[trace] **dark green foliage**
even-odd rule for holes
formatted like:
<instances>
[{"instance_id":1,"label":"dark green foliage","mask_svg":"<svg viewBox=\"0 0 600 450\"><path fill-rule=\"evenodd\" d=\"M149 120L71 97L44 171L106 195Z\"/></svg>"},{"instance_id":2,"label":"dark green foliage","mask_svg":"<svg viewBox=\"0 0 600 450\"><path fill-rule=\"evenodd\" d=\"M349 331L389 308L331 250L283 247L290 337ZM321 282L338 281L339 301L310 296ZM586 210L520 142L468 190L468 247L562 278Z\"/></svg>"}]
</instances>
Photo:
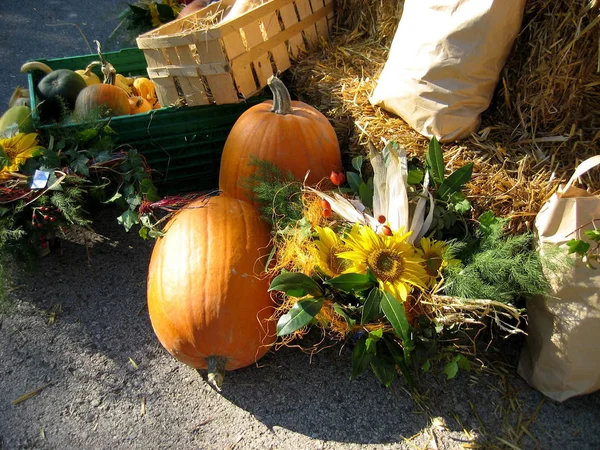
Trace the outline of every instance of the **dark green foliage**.
<instances>
[{"instance_id":1,"label":"dark green foliage","mask_svg":"<svg viewBox=\"0 0 600 450\"><path fill-rule=\"evenodd\" d=\"M547 293L549 289L549 284L542 271L541 258L538 252L532 251L533 235L529 233L518 235L505 235L504 228L506 221L495 218L492 214L486 213L480 219L480 225L475 234L475 239L469 243L457 257L462 260L462 265L449 268L445 274L446 280L444 290L447 295L466 298L489 299L513 304L517 299L527 296Z\"/></svg>"},{"instance_id":2,"label":"dark green foliage","mask_svg":"<svg viewBox=\"0 0 600 450\"><path fill-rule=\"evenodd\" d=\"M241 181L241 185L252 193L253 199L261 205L261 214L263 219L272 226L277 225L277 229L285 229L288 224L295 223L303 218L303 207L301 197L301 183L295 180L290 171L284 175L273 163L253 158L250 164L256 166L256 170L253 175Z\"/></svg>"}]
</instances>

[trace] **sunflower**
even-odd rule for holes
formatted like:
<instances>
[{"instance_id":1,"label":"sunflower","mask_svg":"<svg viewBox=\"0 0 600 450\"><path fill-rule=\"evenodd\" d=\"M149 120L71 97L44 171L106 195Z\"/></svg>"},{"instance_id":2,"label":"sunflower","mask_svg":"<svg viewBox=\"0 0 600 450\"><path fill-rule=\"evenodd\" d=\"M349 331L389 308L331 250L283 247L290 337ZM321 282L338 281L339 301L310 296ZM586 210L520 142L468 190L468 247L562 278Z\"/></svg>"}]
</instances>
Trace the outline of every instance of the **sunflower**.
<instances>
[{"instance_id":1,"label":"sunflower","mask_svg":"<svg viewBox=\"0 0 600 450\"><path fill-rule=\"evenodd\" d=\"M349 265L348 261L339 257L338 253L350 250L350 248L344 244L338 235L329 227L322 228L316 225L315 229L319 239L315 241L315 255L317 259L319 268L327 275L332 277L342 274Z\"/></svg>"},{"instance_id":2,"label":"sunflower","mask_svg":"<svg viewBox=\"0 0 600 450\"><path fill-rule=\"evenodd\" d=\"M0 139L0 147L8 159L8 164L0 170L0 177L7 172L15 172L19 170L19 167L25 163L27 159L31 158L37 150L42 148L37 141L38 135L35 133L18 133L12 137Z\"/></svg>"},{"instance_id":3,"label":"sunflower","mask_svg":"<svg viewBox=\"0 0 600 450\"><path fill-rule=\"evenodd\" d=\"M414 247L406 241L411 233L396 233L391 236L378 235L370 227L356 224L343 241L351 250L336 254L339 258L351 260L351 267L344 272L366 273L368 269L373 273L378 280L380 289L392 294L398 301L405 302L412 287L425 288L428 278L423 264L423 259L418 256Z\"/></svg>"},{"instance_id":4,"label":"sunflower","mask_svg":"<svg viewBox=\"0 0 600 450\"><path fill-rule=\"evenodd\" d=\"M451 265L455 265L460 263L460 261L456 259L452 259L452 255L448 252L449 246L443 241L435 241L429 238L423 237L420 241L421 248L416 250L421 258L423 258L423 267L424 267L428 277L427 282L427 287L434 287L438 278L440 277L442 270Z\"/></svg>"}]
</instances>

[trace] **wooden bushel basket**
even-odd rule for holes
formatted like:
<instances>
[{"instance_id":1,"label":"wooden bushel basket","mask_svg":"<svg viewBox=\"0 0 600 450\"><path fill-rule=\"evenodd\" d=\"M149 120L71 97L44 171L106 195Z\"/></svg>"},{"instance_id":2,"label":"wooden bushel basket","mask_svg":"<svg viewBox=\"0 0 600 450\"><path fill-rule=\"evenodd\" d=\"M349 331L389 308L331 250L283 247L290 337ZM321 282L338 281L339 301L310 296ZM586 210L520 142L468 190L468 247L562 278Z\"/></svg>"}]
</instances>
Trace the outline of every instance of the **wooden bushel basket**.
<instances>
[{"instance_id":1,"label":"wooden bushel basket","mask_svg":"<svg viewBox=\"0 0 600 450\"><path fill-rule=\"evenodd\" d=\"M271 0L230 21L217 23L234 0L221 0L183 18L177 19L138 37L137 45L145 54L149 78L154 82L160 104L166 106L184 103L189 106L237 103L257 93L266 86L269 76L283 72L289 68L294 58L330 35L334 20L333 0Z\"/></svg>"}]
</instances>

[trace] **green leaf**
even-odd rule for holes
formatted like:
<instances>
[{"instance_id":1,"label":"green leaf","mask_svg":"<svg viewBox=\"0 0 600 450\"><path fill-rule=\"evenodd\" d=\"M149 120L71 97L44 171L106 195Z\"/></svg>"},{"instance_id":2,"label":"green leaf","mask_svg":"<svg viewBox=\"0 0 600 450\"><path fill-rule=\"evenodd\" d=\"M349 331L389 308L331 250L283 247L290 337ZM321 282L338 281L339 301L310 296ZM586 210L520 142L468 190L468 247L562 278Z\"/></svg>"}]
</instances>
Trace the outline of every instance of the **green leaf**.
<instances>
[{"instance_id":1,"label":"green leaf","mask_svg":"<svg viewBox=\"0 0 600 450\"><path fill-rule=\"evenodd\" d=\"M349 316L340 304L334 302L333 307L334 311L339 315L343 317L347 323L349 327L353 327L355 325L356 321Z\"/></svg>"},{"instance_id":2,"label":"green leaf","mask_svg":"<svg viewBox=\"0 0 600 450\"><path fill-rule=\"evenodd\" d=\"M451 379L453 378L457 375L459 368L457 361L453 359L444 367L443 372L447 377L447 379Z\"/></svg>"},{"instance_id":3,"label":"green leaf","mask_svg":"<svg viewBox=\"0 0 600 450\"><path fill-rule=\"evenodd\" d=\"M600 230L596 230L598 229L594 230L586 230L584 233L586 237L592 241L596 242L600 242Z\"/></svg>"},{"instance_id":4,"label":"green leaf","mask_svg":"<svg viewBox=\"0 0 600 450\"><path fill-rule=\"evenodd\" d=\"M147 201L154 202L159 200L162 198L158 194L157 188L153 184L150 179L143 179L140 184L140 192L145 196Z\"/></svg>"},{"instance_id":5,"label":"green leaf","mask_svg":"<svg viewBox=\"0 0 600 450\"><path fill-rule=\"evenodd\" d=\"M568 253L570 254L575 253L581 256L585 255L589 250L590 248L590 244L583 241L584 240L573 239L567 242L568 249Z\"/></svg>"},{"instance_id":6,"label":"green leaf","mask_svg":"<svg viewBox=\"0 0 600 450\"><path fill-rule=\"evenodd\" d=\"M279 319L276 327L277 331L277 336L284 336L292 333L309 324L314 317L321 309L324 299L306 299L296 302L294 305L288 312Z\"/></svg>"},{"instance_id":7,"label":"green leaf","mask_svg":"<svg viewBox=\"0 0 600 450\"><path fill-rule=\"evenodd\" d=\"M371 187L367 184L363 182L359 185L359 197L362 203L368 208L372 208L373 204L373 191Z\"/></svg>"},{"instance_id":8,"label":"green leaf","mask_svg":"<svg viewBox=\"0 0 600 450\"><path fill-rule=\"evenodd\" d=\"M359 192L360 186L362 182L362 179L359 174L358 174L354 172L347 172L346 175L348 184L353 191L354 193L358 194Z\"/></svg>"},{"instance_id":9,"label":"green leaf","mask_svg":"<svg viewBox=\"0 0 600 450\"><path fill-rule=\"evenodd\" d=\"M373 354L367 352L366 345L366 341L368 339L364 336L359 339L355 345L353 350L352 361L352 370L351 379L354 379L365 371L369 365L373 357Z\"/></svg>"},{"instance_id":10,"label":"green leaf","mask_svg":"<svg viewBox=\"0 0 600 450\"><path fill-rule=\"evenodd\" d=\"M380 303L381 299L381 291L378 289L372 289L369 294L363 306L362 311L361 323L363 325L373 318L377 317L381 311Z\"/></svg>"},{"instance_id":11,"label":"green leaf","mask_svg":"<svg viewBox=\"0 0 600 450\"><path fill-rule=\"evenodd\" d=\"M435 135L430 141L426 158L426 162L429 168L430 174L436 184L439 185L443 183L444 179L444 165L442 149L440 144Z\"/></svg>"},{"instance_id":12,"label":"green leaf","mask_svg":"<svg viewBox=\"0 0 600 450\"><path fill-rule=\"evenodd\" d=\"M94 163L102 163L110 160L111 156L110 151L106 150L99 152L94 158Z\"/></svg>"},{"instance_id":13,"label":"green leaf","mask_svg":"<svg viewBox=\"0 0 600 450\"><path fill-rule=\"evenodd\" d=\"M377 354L372 358L371 363L371 369L382 385L388 388L395 379L396 377L396 366L395 362L392 357L386 354Z\"/></svg>"},{"instance_id":14,"label":"green leaf","mask_svg":"<svg viewBox=\"0 0 600 450\"><path fill-rule=\"evenodd\" d=\"M122 215L117 218L117 222L123 226L127 232L133 227L131 226L138 224L139 220L138 216L135 212L131 210L126 210Z\"/></svg>"},{"instance_id":15,"label":"green leaf","mask_svg":"<svg viewBox=\"0 0 600 450\"><path fill-rule=\"evenodd\" d=\"M428 358L423 365L422 364L421 368L425 373L429 371L431 367L431 362Z\"/></svg>"},{"instance_id":16,"label":"green leaf","mask_svg":"<svg viewBox=\"0 0 600 450\"><path fill-rule=\"evenodd\" d=\"M77 137L81 144L85 144L87 143L98 136L98 129L94 128L89 128L82 130L79 132Z\"/></svg>"},{"instance_id":17,"label":"green leaf","mask_svg":"<svg viewBox=\"0 0 600 450\"><path fill-rule=\"evenodd\" d=\"M461 214L466 214L471 210L471 206L470 202L466 199L461 192L454 192L450 197L449 201L453 206L456 211Z\"/></svg>"},{"instance_id":18,"label":"green leaf","mask_svg":"<svg viewBox=\"0 0 600 450\"><path fill-rule=\"evenodd\" d=\"M381 294L381 306L384 314L392 326L397 336L401 338L405 347L407 348L412 347L410 328L405 312L403 303L402 303L389 293L383 291Z\"/></svg>"},{"instance_id":19,"label":"green leaf","mask_svg":"<svg viewBox=\"0 0 600 450\"><path fill-rule=\"evenodd\" d=\"M364 161L364 157L362 156L357 156L352 159L352 167L356 170L357 170L359 174L362 174L362 166Z\"/></svg>"},{"instance_id":20,"label":"green leaf","mask_svg":"<svg viewBox=\"0 0 600 450\"><path fill-rule=\"evenodd\" d=\"M5 152L1 146L0 148L0 169L10 166L12 162L11 161L11 160Z\"/></svg>"},{"instance_id":21,"label":"green leaf","mask_svg":"<svg viewBox=\"0 0 600 450\"><path fill-rule=\"evenodd\" d=\"M269 288L269 291L277 290L296 297L302 297L307 295L311 295L314 297L321 297L323 292L318 284L311 278L304 274L300 273L286 272L288 273L282 273L273 279ZM290 290L295 293L291 295Z\"/></svg>"},{"instance_id":22,"label":"green leaf","mask_svg":"<svg viewBox=\"0 0 600 450\"><path fill-rule=\"evenodd\" d=\"M51 168L60 167L60 159L57 152L50 150L42 149L41 153L40 164L46 167Z\"/></svg>"},{"instance_id":23,"label":"green leaf","mask_svg":"<svg viewBox=\"0 0 600 450\"><path fill-rule=\"evenodd\" d=\"M459 192L466 183L470 181L472 175L473 163L470 163L456 170L445 179L438 189L437 193L439 198L443 200L448 200L453 193Z\"/></svg>"},{"instance_id":24,"label":"green leaf","mask_svg":"<svg viewBox=\"0 0 600 450\"><path fill-rule=\"evenodd\" d=\"M85 155L79 154L76 159L71 162L70 166L74 171L74 172L84 176L89 177L89 170L88 165L89 159Z\"/></svg>"},{"instance_id":25,"label":"green leaf","mask_svg":"<svg viewBox=\"0 0 600 450\"><path fill-rule=\"evenodd\" d=\"M407 183L410 185L414 185L419 184L424 180L424 173L422 170L418 169L412 169L408 171Z\"/></svg>"},{"instance_id":26,"label":"green leaf","mask_svg":"<svg viewBox=\"0 0 600 450\"><path fill-rule=\"evenodd\" d=\"M404 377L408 384L410 392L414 391L415 384L410 371L407 365L405 357L403 353L400 349L396 342L388 336L385 336L383 340L387 347L389 353L393 358L396 364L400 369Z\"/></svg>"},{"instance_id":27,"label":"green leaf","mask_svg":"<svg viewBox=\"0 0 600 450\"><path fill-rule=\"evenodd\" d=\"M349 273L347 274L343 274L325 281L324 283L344 292L351 293L355 291L362 291L367 289L373 287L373 283L368 275L353 273Z\"/></svg>"}]
</instances>

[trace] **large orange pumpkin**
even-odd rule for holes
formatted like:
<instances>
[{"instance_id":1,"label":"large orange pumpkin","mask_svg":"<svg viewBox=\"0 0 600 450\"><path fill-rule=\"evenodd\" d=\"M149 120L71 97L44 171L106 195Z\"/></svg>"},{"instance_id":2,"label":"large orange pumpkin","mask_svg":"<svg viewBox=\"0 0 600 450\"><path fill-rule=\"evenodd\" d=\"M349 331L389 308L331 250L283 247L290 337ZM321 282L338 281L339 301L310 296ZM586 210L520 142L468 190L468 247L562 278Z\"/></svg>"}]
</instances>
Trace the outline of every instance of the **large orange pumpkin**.
<instances>
[{"instance_id":1,"label":"large orange pumpkin","mask_svg":"<svg viewBox=\"0 0 600 450\"><path fill-rule=\"evenodd\" d=\"M157 240L150 261L147 290L148 307L152 326L160 342L177 359L195 368L208 369L210 382L219 388L222 382L225 370L233 370L253 364L265 354L276 338L274 328L269 320L275 309L268 290L270 280L257 275L266 262L261 259L269 250L270 232L268 226L262 221L252 205L240 200L221 195L208 200L197 200L176 214L167 225L165 235Z\"/></svg>"},{"instance_id":2,"label":"large orange pumpkin","mask_svg":"<svg viewBox=\"0 0 600 450\"><path fill-rule=\"evenodd\" d=\"M245 200L251 200L251 194L241 184L256 171L256 166L251 164L252 157L274 163L285 175L289 169L296 179L303 181L308 171L307 184L315 184L330 175L331 171L340 171L342 167L340 148L334 128L325 116L315 108L303 102L291 100L290 95L283 82L277 78L271 77L268 82L273 94L273 101L263 102L250 108L242 114L232 127L225 144L220 167L219 188L227 194Z\"/></svg>"}]
</instances>

